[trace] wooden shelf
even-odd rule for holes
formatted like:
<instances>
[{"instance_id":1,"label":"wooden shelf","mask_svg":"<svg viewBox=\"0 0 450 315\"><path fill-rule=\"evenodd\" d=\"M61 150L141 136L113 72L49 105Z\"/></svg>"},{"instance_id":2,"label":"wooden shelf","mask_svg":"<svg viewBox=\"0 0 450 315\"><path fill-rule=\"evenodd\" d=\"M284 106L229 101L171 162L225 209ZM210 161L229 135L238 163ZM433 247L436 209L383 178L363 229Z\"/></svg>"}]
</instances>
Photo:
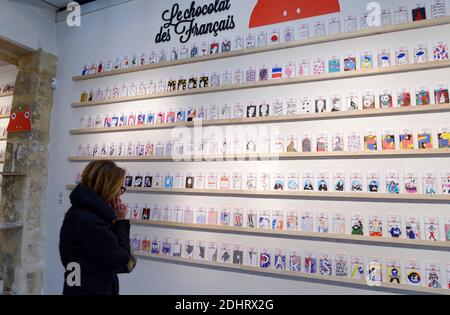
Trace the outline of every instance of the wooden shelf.
<instances>
[{"instance_id":1,"label":"wooden shelf","mask_svg":"<svg viewBox=\"0 0 450 315\"><path fill-rule=\"evenodd\" d=\"M373 201L378 202L385 202L390 203L394 202L405 203L433 203L450 204L450 195L435 195L431 196L420 194L401 194L369 193L335 192L285 191L253 191L231 190L217 190L195 189L167 189L145 188L127 187L127 193L163 194L172 195L191 195L202 196L225 197L248 198L279 199L285 199L324 200L344 200L369 202ZM65 185L68 190L74 189L76 185Z\"/></svg>"},{"instance_id":2,"label":"wooden shelf","mask_svg":"<svg viewBox=\"0 0 450 315\"><path fill-rule=\"evenodd\" d=\"M4 97L13 96L14 94L14 92L10 92L8 93L0 94L0 97Z\"/></svg>"},{"instance_id":3,"label":"wooden shelf","mask_svg":"<svg viewBox=\"0 0 450 315\"><path fill-rule=\"evenodd\" d=\"M0 176L7 177L24 177L27 175L25 174L13 172L0 172Z\"/></svg>"},{"instance_id":4,"label":"wooden shelf","mask_svg":"<svg viewBox=\"0 0 450 315\"><path fill-rule=\"evenodd\" d=\"M253 48L212 55L198 57L160 63L125 69L114 70L107 72L83 76L74 76L72 80L77 81L87 80L124 74L168 67L222 59L242 56L273 51L332 42L377 35L436 26L450 24L450 17L443 17L437 19L417 21L380 27L376 27L352 32L335 34L316 38L312 38L305 40Z\"/></svg>"},{"instance_id":5,"label":"wooden shelf","mask_svg":"<svg viewBox=\"0 0 450 315\"><path fill-rule=\"evenodd\" d=\"M23 226L20 224L0 224L0 231L8 231L12 230L21 229Z\"/></svg>"},{"instance_id":6,"label":"wooden shelf","mask_svg":"<svg viewBox=\"0 0 450 315\"><path fill-rule=\"evenodd\" d=\"M330 73L322 75L309 76L275 80L260 81L227 85L216 87L201 88L190 90L167 92L146 95L127 97L122 97L98 101L72 103L73 108L106 105L118 103L130 102L143 100L167 98L179 96L183 96L200 94L213 93L259 88L288 85L335 80L391 74L405 73L409 72L442 69L450 67L450 60L445 61L435 61L418 64L410 64L393 66L386 68L378 68L336 73Z\"/></svg>"},{"instance_id":7,"label":"wooden shelf","mask_svg":"<svg viewBox=\"0 0 450 315\"><path fill-rule=\"evenodd\" d=\"M159 221L139 220L131 220L132 224L163 228L218 233L236 234L252 236L256 236L280 238L308 240L317 240L329 242L335 242L361 244L391 247L413 248L427 250L431 250L450 251L450 242L441 241L437 242L422 240L414 240L363 236L343 234L321 233L294 231L251 228L242 228L218 225L209 225L191 224Z\"/></svg>"},{"instance_id":8,"label":"wooden shelf","mask_svg":"<svg viewBox=\"0 0 450 315\"><path fill-rule=\"evenodd\" d=\"M388 158L410 158L433 157L450 157L450 149L416 149L414 150L376 151L352 152L305 152L290 153L252 154L220 155L190 156L171 157L173 156L150 157L68 157L69 162L85 162L108 159L109 160L124 162L220 162L225 161L248 160L252 161L257 160L265 161L270 160L297 160L320 159L353 159ZM173 158L179 158L176 160Z\"/></svg>"},{"instance_id":9,"label":"wooden shelf","mask_svg":"<svg viewBox=\"0 0 450 315\"><path fill-rule=\"evenodd\" d=\"M178 127L194 127L196 123L203 126L247 125L252 124L281 123L307 121L314 121L340 119L373 117L382 116L391 116L417 114L448 112L450 111L450 104L440 104L434 105L415 107L397 107L389 109L373 109L353 111L314 113L285 116L278 116L251 118L230 119L212 120L204 120L196 122L189 122L169 123L138 126L131 126L108 128L101 128L79 129L71 130L69 134L76 135L136 131L170 129Z\"/></svg>"},{"instance_id":10,"label":"wooden shelf","mask_svg":"<svg viewBox=\"0 0 450 315\"><path fill-rule=\"evenodd\" d=\"M242 265L217 263L207 261L193 260L171 256L153 255L146 253L139 253L135 256L145 259L161 262L184 265L203 268L208 268L232 272L237 272L268 277L274 277L307 282L314 282L332 285L337 285L355 287L362 289L380 291L386 291L407 294L405 293L426 294L450 295L450 290L446 289L434 289L423 286L419 287L402 284L394 284L383 282L378 286L369 286L365 280L361 280L344 277L316 275L307 274L302 272L284 271L274 270Z\"/></svg>"}]
</instances>

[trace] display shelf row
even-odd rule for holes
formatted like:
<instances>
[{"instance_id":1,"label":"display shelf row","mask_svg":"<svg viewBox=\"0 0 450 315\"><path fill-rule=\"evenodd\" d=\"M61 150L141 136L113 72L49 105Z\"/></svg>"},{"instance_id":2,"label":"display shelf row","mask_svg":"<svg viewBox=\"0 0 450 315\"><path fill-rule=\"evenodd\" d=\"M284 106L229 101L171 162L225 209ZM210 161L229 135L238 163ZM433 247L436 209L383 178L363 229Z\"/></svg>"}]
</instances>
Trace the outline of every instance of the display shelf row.
<instances>
[{"instance_id":1,"label":"display shelf row","mask_svg":"<svg viewBox=\"0 0 450 315\"><path fill-rule=\"evenodd\" d=\"M92 158L105 157L146 157L150 158L159 157L164 158L170 157L176 161L197 159L206 161L223 160L228 156L230 161L235 157L242 160L247 158L255 160L289 158L293 159L313 157L317 153L331 154L332 152L337 153L333 157L350 153L357 155L364 152L395 152L408 151L413 154L419 150L426 151L440 149L445 150L450 148L450 127L429 128L427 127L415 129L409 128L358 131L354 130L348 132L336 131L331 132L322 130L314 133L306 130L299 134L295 133L282 133L273 126L265 130L228 128L224 131L216 129L212 132L203 132L204 137L193 137L183 129L174 130L170 139L159 139L154 142L150 140L145 141L110 143L82 143L77 146L76 157Z\"/></svg>"},{"instance_id":2,"label":"display shelf row","mask_svg":"<svg viewBox=\"0 0 450 315\"><path fill-rule=\"evenodd\" d=\"M151 188L143 188L129 187L126 192L131 193L159 194L174 195L183 195L200 196L223 197L251 198L274 199L285 199L326 200L347 200L369 202L381 202L420 203L433 203L450 204L450 195L431 195L409 194L399 194L344 192L322 192L300 191L248 191L193 189L173 189ZM65 186L68 190L72 190L77 186L73 184L69 184Z\"/></svg>"},{"instance_id":3,"label":"display shelf row","mask_svg":"<svg viewBox=\"0 0 450 315\"><path fill-rule=\"evenodd\" d=\"M422 176L415 170L405 170L403 179L396 170L385 171L369 170L365 172L354 170L349 172L341 170L334 170L332 183L329 170L320 170L320 171L292 169L286 173L281 170L273 172L259 172L253 171L246 166L245 172L238 170L230 171L224 170L218 173L214 169L210 171L203 169L199 171L177 172L155 171L140 169L141 172L128 172L125 177L124 186L137 188L194 189L245 191L294 191L345 192L362 193L366 192L375 193L408 194L413 195L417 194L432 195L439 194L450 195L450 172L444 171L438 176L435 171L429 170L424 171ZM81 180L81 171L75 179L78 184Z\"/></svg>"},{"instance_id":4,"label":"display shelf row","mask_svg":"<svg viewBox=\"0 0 450 315\"><path fill-rule=\"evenodd\" d=\"M384 240L388 242L405 241L413 241L415 245L425 245L428 240L428 245L437 244L450 244L450 217L435 216L430 210L425 216L411 215L404 216L396 214L384 215L380 213L375 214L368 211L353 211L349 213L337 211L317 211L282 209L278 206L258 209L251 207L247 208L219 206L187 205L166 205L161 207L158 203L151 204L147 203L131 205L126 203L128 211L127 219L152 226L169 224L174 229L213 229L218 226L217 234L224 227L229 233L243 234L261 231L265 234L283 232L280 237L291 238L297 238L296 232L300 232L300 237L318 239L323 239L333 242L339 238L355 243L372 240ZM428 246L430 250L443 247ZM350 236L365 237L361 239L354 239ZM332 238L327 238L328 234Z\"/></svg>"},{"instance_id":5,"label":"display shelf row","mask_svg":"<svg viewBox=\"0 0 450 315\"><path fill-rule=\"evenodd\" d=\"M120 97L98 101L76 102L71 104L73 108L105 105L153 99L169 98L171 97L192 95L223 92L249 89L287 85L300 84L312 82L320 82L332 80L366 77L381 75L395 74L419 71L443 69L450 67L450 59L443 61L435 61L416 64L399 65L383 68L376 68L337 73L331 73L325 74L274 80L249 82L237 84L233 84L215 87L201 88L190 90L186 90L167 92L163 92L152 94L127 97Z\"/></svg>"},{"instance_id":6,"label":"display shelf row","mask_svg":"<svg viewBox=\"0 0 450 315\"><path fill-rule=\"evenodd\" d=\"M413 150L383 151L344 152L297 152L293 153L243 154L215 155L191 155L155 156L132 156L111 157L107 156L93 157L68 157L69 162L87 162L107 159L119 162L215 162L243 160L265 160L297 160L320 159L365 159L378 158L382 159L387 158L411 158L434 157L450 157L450 149L415 149Z\"/></svg>"},{"instance_id":7,"label":"display shelf row","mask_svg":"<svg viewBox=\"0 0 450 315\"><path fill-rule=\"evenodd\" d=\"M71 130L70 134L75 135L108 133L134 131L172 129L179 127L195 127L196 125L207 126L217 126L240 125L258 124L285 123L307 121L315 121L339 119L360 118L392 116L420 114L450 112L450 104L437 104L427 106L386 108L368 109L352 111L332 112L312 113L292 115L272 116L264 117L246 118L226 119L208 120L181 122L154 124L147 124L128 126L97 128L84 128Z\"/></svg>"},{"instance_id":8,"label":"display shelf row","mask_svg":"<svg viewBox=\"0 0 450 315\"><path fill-rule=\"evenodd\" d=\"M328 233L320 233L297 231L290 231L263 229L217 225L197 224L193 224L174 222L155 221L143 220L131 220L132 224L136 225L162 228L219 233L235 234L251 236L256 236L291 239L318 240L328 242L337 242L359 244L365 244L378 246L397 247L412 248L428 250L433 250L450 251L450 242L439 242L424 240L415 240L392 238L386 238L366 236Z\"/></svg>"},{"instance_id":9,"label":"display shelf row","mask_svg":"<svg viewBox=\"0 0 450 315\"><path fill-rule=\"evenodd\" d=\"M152 260L159 262L185 265L203 268L219 269L224 271L237 272L268 277L279 277L286 279L327 284L344 285L353 287L357 287L361 289L387 291L401 293L431 294L450 295L450 290L446 289L438 289L421 286L415 286L400 284L382 282L374 286L369 286L368 280L364 280L335 276L328 276L316 274L310 274L292 271L267 269L237 264L226 264L222 263L196 260L179 257L157 255L140 252L136 256L140 258Z\"/></svg>"},{"instance_id":10,"label":"display shelf row","mask_svg":"<svg viewBox=\"0 0 450 315\"><path fill-rule=\"evenodd\" d=\"M112 76L129 73L139 72L149 70L194 63L242 56L273 51L313 45L324 43L340 41L344 40L397 32L411 30L436 26L445 25L450 23L450 17L443 17L435 19L411 22L372 28L345 33L341 33L320 37L303 40L246 49L239 50L222 53L196 57L187 59L179 59L175 61L169 61L153 64L148 64L143 66L120 69L104 72L73 77L73 81L79 81Z\"/></svg>"}]
</instances>

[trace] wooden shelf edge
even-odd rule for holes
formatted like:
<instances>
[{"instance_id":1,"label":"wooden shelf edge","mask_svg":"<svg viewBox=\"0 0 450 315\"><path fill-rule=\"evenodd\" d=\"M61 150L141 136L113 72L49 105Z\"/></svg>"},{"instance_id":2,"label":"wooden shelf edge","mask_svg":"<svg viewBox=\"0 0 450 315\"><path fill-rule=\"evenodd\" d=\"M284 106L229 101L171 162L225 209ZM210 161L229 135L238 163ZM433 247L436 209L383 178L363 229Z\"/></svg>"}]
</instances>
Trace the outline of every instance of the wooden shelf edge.
<instances>
[{"instance_id":1,"label":"wooden shelf edge","mask_svg":"<svg viewBox=\"0 0 450 315\"><path fill-rule=\"evenodd\" d=\"M450 17L444 17L436 19L412 22L372 28L364 30L359 30L352 32L335 34L317 38L312 38L305 40L279 44L240 50L211 55L166 62L125 69L116 70L83 76L79 75L72 77L73 81L81 81L130 73L150 70L195 63L222 59L242 56L280 50L325 43L377 35L410 30L428 27L444 25L450 23Z\"/></svg>"},{"instance_id":2,"label":"wooden shelf edge","mask_svg":"<svg viewBox=\"0 0 450 315\"><path fill-rule=\"evenodd\" d=\"M15 95L14 94L14 92L8 92L10 93L0 94L0 97L7 97Z\"/></svg>"},{"instance_id":3,"label":"wooden shelf edge","mask_svg":"<svg viewBox=\"0 0 450 315\"><path fill-rule=\"evenodd\" d=\"M418 287L401 284L391 284L382 282L380 286L369 286L367 282L363 280L352 279L347 277L312 275L300 272L284 271L280 271L269 269L265 269L242 265L216 263L205 261L175 257L171 256L153 255L141 252L135 255L140 258L163 262L178 264L184 264L197 267L221 269L225 271L231 271L255 274L270 277L278 277L289 278L293 280L326 283L331 284L353 286L357 286L358 288L370 290L381 290L405 293L415 293L439 295L450 295L450 290L444 289L435 289L424 287Z\"/></svg>"},{"instance_id":4,"label":"wooden shelf edge","mask_svg":"<svg viewBox=\"0 0 450 315\"><path fill-rule=\"evenodd\" d=\"M362 70L347 72L334 73L314 76L298 77L286 79L260 81L247 83L226 85L217 87L212 87L190 90L167 92L139 96L127 97L122 97L100 101L82 102L71 103L73 108L107 105L128 102L175 97L202 94L224 92L239 90L288 85L344 79L382 75L420 71L441 69L450 67L450 60L444 61L435 61L418 64L414 64L398 65L387 68L376 68L368 70Z\"/></svg>"},{"instance_id":5,"label":"wooden shelf edge","mask_svg":"<svg viewBox=\"0 0 450 315\"><path fill-rule=\"evenodd\" d=\"M206 126L242 125L253 124L278 123L322 120L344 119L351 118L358 118L382 116L390 116L416 114L436 113L450 111L450 104L437 104L433 105L416 107L397 107L389 109L377 109L339 112L315 113L286 116L250 118L232 119L210 120L204 120L198 123L199 125ZM195 122L180 122L178 123L169 123L149 125L106 128L75 129L70 131L71 135L95 134L100 133L108 133L134 131L156 130L167 129L172 129L178 127L195 127Z\"/></svg>"},{"instance_id":6,"label":"wooden shelf edge","mask_svg":"<svg viewBox=\"0 0 450 315\"><path fill-rule=\"evenodd\" d=\"M413 150L380 151L368 152L312 152L305 153L301 152L297 153L263 154L249 154L198 156L186 156L174 157L170 156L152 157L78 157L69 157L68 162L86 162L106 159L121 162L219 162L241 160L294 160L317 159L334 159L345 158L349 159L372 158L396 158L400 157L405 158L430 157L443 157L450 156L450 149L429 149L427 150L419 149Z\"/></svg>"},{"instance_id":7,"label":"wooden shelf edge","mask_svg":"<svg viewBox=\"0 0 450 315\"><path fill-rule=\"evenodd\" d=\"M366 236L360 236L344 234L337 234L329 233L323 234L310 232L292 231L282 230L282 231L266 229L250 228L241 228L217 225L209 225L191 224L172 222L141 220L130 220L133 225L187 230L198 231L203 231L217 233L238 234L242 234L250 236L257 236L281 238L309 240L321 240L329 242L334 242L338 241L346 243L366 244L370 244L378 246L392 247L413 248L428 250L450 251L450 242L441 241L437 242L421 240L416 240L380 238Z\"/></svg>"},{"instance_id":8,"label":"wooden shelf edge","mask_svg":"<svg viewBox=\"0 0 450 315\"><path fill-rule=\"evenodd\" d=\"M22 173L6 172L0 172L0 176L9 177L24 177L27 175Z\"/></svg>"},{"instance_id":9,"label":"wooden shelf edge","mask_svg":"<svg viewBox=\"0 0 450 315\"><path fill-rule=\"evenodd\" d=\"M394 194L376 193L324 192L313 192L297 191L293 192L287 191L258 191L226 190L186 189L156 189L128 187L127 193L165 194L170 195L194 195L205 196L249 198L280 199L315 199L322 200L327 199L334 200L370 201L385 202L394 202L411 203L415 202L428 203L450 203L450 195L436 195L430 196L419 194ZM77 186L68 183L66 189L71 190Z\"/></svg>"}]
</instances>

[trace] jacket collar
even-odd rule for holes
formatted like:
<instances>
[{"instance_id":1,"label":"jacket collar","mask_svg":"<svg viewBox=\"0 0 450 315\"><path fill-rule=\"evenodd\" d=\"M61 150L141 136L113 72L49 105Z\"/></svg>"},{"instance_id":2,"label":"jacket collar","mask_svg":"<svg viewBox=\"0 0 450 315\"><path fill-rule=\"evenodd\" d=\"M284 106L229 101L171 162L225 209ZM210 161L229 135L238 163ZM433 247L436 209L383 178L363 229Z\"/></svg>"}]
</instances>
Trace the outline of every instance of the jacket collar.
<instances>
[{"instance_id":1,"label":"jacket collar","mask_svg":"<svg viewBox=\"0 0 450 315\"><path fill-rule=\"evenodd\" d=\"M81 184L80 184L71 192L70 199L73 206L90 210L96 213L103 218L106 222L112 222L116 219L116 215L111 207L102 199L98 195L98 194L90 190Z\"/></svg>"}]
</instances>

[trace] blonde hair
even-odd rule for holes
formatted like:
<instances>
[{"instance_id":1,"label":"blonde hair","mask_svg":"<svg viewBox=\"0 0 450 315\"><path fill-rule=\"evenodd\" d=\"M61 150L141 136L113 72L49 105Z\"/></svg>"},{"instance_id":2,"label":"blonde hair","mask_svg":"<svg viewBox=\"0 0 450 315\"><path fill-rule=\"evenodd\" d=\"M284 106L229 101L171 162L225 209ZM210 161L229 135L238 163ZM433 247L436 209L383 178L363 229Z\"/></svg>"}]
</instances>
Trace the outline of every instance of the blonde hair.
<instances>
[{"instance_id":1,"label":"blonde hair","mask_svg":"<svg viewBox=\"0 0 450 315\"><path fill-rule=\"evenodd\" d=\"M120 193L125 177L125 170L117 166L114 162L106 160L96 161L90 163L84 170L82 174L81 183L90 190L98 194L98 196L108 203L112 201Z\"/></svg>"}]
</instances>

